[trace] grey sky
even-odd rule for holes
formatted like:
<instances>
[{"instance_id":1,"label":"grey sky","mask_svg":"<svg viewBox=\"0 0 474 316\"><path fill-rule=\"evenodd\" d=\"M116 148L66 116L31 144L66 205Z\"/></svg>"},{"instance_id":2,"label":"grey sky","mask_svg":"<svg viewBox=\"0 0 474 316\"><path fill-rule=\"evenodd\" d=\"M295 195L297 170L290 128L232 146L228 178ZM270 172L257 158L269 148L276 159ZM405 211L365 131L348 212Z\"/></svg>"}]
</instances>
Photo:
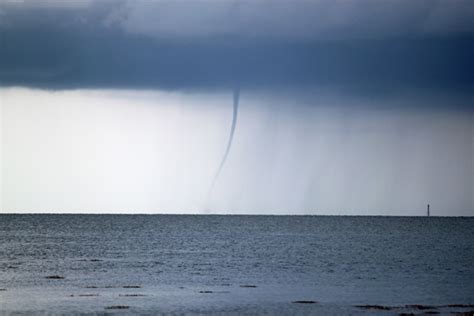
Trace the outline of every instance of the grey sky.
<instances>
[{"instance_id":1,"label":"grey sky","mask_svg":"<svg viewBox=\"0 0 474 316\"><path fill-rule=\"evenodd\" d=\"M0 0L0 95L2 147L2 205L4 211L175 212L357 214L418 215L431 202L434 215L473 215L474 97L474 7L471 1L381 1L369 0L347 1L235 1L21 0ZM232 87L241 86L242 97L234 144L212 200L204 206L207 189L224 150L231 120Z\"/></svg>"},{"instance_id":2,"label":"grey sky","mask_svg":"<svg viewBox=\"0 0 474 316\"><path fill-rule=\"evenodd\" d=\"M113 21L119 24L128 32L148 34L158 37L179 37L240 36L254 38L270 37L313 40L322 39L331 39L378 38L383 37L441 35L473 31L474 10L470 1L380 1L370 0L348 1L286 1L276 0L242 1L219 1L199 0L194 2L172 1L124 1L122 5L106 17L106 23Z\"/></svg>"},{"instance_id":3,"label":"grey sky","mask_svg":"<svg viewBox=\"0 0 474 316\"><path fill-rule=\"evenodd\" d=\"M27 0L13 1L5 0L1 3L4 14L3 25L17 26L18 21L24 24L47 19L41 16L31 17L29 13L44 9L52 15L68 14L75 18L60 25L93 23L108 26L119 26L128 32L153 35L158 38L167 37L206 37L220 35L230 36L323 39L369 38L393 36L445 35L473 31L474 10L469 0L389 1L363 0L353 1L332 1L328 0L310 1L303 0L293 1L271 0L244 1L230 0L217 1L211 0L181 1L162 0L158 1L140 0L74 0L70 1L48 0Z\"/></svg>"},{"instance_id":4,"label":"grey sky","mask_svg":"<svg viewBox=\"0 0 474 316\"><path fill-rule=\"evenodd\" d=\"M232 93L199 94L182 92L81 90L55 92L14 88L0 91L3 105L3 210L13 212L137 212L200 213L204 212L278 214L349 214L424 215L426 203L431 203L433 215L472 215L472 196L473 114L458 110L412 107L420 102L446 104L450 99L412 99L360 98L318 93L311 96L242 92L239 118L233 146L226 165L216 184L212 199L206 203L207 192L226 145L232 113ZM375 106L381 102L386 104L382 108Z\"/></svg>"},{"instance_id":5,"label":"grey sky","mask_svg":"<svg viewBox=\"0 0 474 316\"><path fill-rule=\"evenodd\" d=\"M231 87L237 83L246 88L259 89L263 88L320 85L343 89L348 93L385 93L398 90L437 91L443 90L449 93L470 93L474 80L474 40L473 6L467 1L193 1L117 1L62 2L58 1L2 1L0 30L3 39L0 54L0 80L4 86L27 86L51 89L66 88L120 88L205 89L212 90Z\"/></svg>"}]
</instances>

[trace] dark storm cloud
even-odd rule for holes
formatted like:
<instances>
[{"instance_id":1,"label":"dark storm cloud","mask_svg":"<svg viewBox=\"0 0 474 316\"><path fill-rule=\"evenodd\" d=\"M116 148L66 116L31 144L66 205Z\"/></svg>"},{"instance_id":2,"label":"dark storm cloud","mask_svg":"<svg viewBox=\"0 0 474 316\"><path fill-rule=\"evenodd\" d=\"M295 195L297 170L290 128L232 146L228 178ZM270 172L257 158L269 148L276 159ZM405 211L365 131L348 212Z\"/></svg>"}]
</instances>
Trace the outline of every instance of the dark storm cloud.
<instances>
[{"instance_id":1,"label":"dark storm cloud","mask_svg":"<svg viewBox=\"0 0 474 316\"><path fill-rule=\"evenodd\" d=\"M474 38L471 7L469 2L458 1L456 6L437 1L403 2L384 2L362 1L357 6L352 2L306 2L264 1L248 2L226 1L173 2L165 1L79 1L62 3L57 1L27 2L0 4L0 81L2 86L26 86L50 89L71 88L118 88L213 89L233 86L237 83L243 88L265 88L309 86L361 91L425 90L470 93L474 84Z\"/></svg>"}]
</instances>

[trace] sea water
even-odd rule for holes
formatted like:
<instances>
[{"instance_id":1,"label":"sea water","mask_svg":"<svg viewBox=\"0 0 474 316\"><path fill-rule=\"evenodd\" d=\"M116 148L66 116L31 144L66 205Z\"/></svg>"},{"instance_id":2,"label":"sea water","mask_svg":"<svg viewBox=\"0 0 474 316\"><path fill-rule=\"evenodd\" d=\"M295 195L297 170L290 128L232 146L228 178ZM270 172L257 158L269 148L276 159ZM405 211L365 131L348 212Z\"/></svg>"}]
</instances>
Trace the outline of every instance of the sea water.
<instances>
[{"instance_id":1,"label":"sea water","mask_svg":"<svg viewBox=\"0 0 474 316\"><path fill-rule=\"evenodd\" d=\"M442 305L474 303L474 218L301 216L126 215L0 215L0 313L102 313L107 312L151 314L160 313L206 314L211 313L323 314L392 313L393 310L384 311L361 308L356 305L399 306L395 313L411 310L402 307L409 304ZM294 301L313 301L315 304L299 304ZM444 307L437 307L438 311L452 312Z\"/></svg>"}]
</instances>

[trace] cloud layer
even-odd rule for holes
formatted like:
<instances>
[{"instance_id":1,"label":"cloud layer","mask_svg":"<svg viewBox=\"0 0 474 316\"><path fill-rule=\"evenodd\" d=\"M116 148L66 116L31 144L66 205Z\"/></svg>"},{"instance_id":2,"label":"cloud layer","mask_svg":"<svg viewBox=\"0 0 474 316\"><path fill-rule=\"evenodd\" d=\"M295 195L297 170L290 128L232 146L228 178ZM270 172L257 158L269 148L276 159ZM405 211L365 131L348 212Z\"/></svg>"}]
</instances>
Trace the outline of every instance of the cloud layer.
<instances>
[{"instance_id":1,"label":"cloud layer","mask_svg":"<svg viewBox=\"0 0 474 316\"><path fill-rule=\"evenodd\" d=\"M2 86L28 86L52 89L65 88L121 88L210 89L227 88L236 84L249 88L299 87L306 86L368 92L410 90L444 91L469 94L474 84L474 9L469 1L266 1L64 1L4 1L0 6L0 30L2 40L0 54L0 81Z\"/></svg>"},{"instance_id":2,"label":"cloud layer","mask_svg":"<svg viewBox=\"0 0 474 316\"><path fill-rule=\"evenodd\" d=\"M244 1L212 1L208 0L188 1L139 1L124 1L121 7L113 11L108 17L119 17L120 24L129 32L148 34L158 37L178 37L235 36L267 38L322 39L376 38L396 36L409 36L473 32L474 9L470 1L382 1L370 0L348 1L307 1L303 0L293 1L272 0Z\"/></svg>"},{"instance_id":3,"label":"cloud layer","mask_svg":"<svg viewBox=\"0 0 474 316\"><path fill-rule=\"evenodd\" d=\"M114 24L131 33L146 34L160 38L167 37L210 37L219 36L275 38L314 39L383 38L395 36L444 35L474 31L474 9L470 0L434 0L414 1L406 0L392 1L360 0L356 1L324 0L313 1L305 0L290 1L286 0L196 0L192 1L156 0L73 0L69 1L49 0L9 0L0 5L6 13L6 23L16 27L22 12L26 13L22 22L37 20L49 20L44 15L32 16L28 13L34 10L44 10L74 17L66 23L97 23L107 26Z\"/></svg>"}]
</instances>

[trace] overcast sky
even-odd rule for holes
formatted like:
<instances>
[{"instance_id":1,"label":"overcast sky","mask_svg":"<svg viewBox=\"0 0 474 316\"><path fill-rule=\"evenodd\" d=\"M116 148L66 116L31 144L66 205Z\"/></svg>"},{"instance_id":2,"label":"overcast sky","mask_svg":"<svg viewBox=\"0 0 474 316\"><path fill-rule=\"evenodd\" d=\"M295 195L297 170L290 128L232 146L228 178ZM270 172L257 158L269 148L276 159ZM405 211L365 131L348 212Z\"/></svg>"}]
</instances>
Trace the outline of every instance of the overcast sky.
<instances>
[{"instance_id":1,"label":"overcast sky","mask_svg":"<svg viewBox=\"0 0 474 316\"><path fill-rule=\"evenodd\" d=\"M2 212L124 212L423 215L429 202L435 215L474 215L474 140L474 7L471 1L266 1L117 1L0 0L0 92L2 148ZM234 145L210 200L205 196L224 152L232 118L232 89L237 86L242 90Z\"/></svg>"}]
</instances>

